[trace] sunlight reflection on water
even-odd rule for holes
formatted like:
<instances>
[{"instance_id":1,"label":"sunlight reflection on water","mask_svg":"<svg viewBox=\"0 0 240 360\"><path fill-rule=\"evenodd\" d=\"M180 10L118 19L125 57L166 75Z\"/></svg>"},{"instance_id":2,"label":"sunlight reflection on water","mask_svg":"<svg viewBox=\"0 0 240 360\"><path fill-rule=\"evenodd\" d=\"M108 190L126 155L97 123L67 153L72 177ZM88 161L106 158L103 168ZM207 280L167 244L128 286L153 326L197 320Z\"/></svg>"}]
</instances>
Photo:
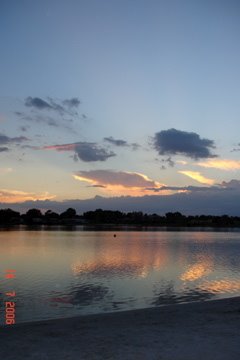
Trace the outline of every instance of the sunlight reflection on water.
<instances>
[{"instance_id":1,"label":"sunlight reflection on water","mask_svg":"<svg viewBox=\"0 0 240 360\"><path fill-rule=\"evenodd\" d=\"M82 314L131 309L175 303L201 300L240 295L240 232L190 231L179 232L175 231L115 231L116 238L111 231L0 231L0 269L2 275L0 293L2 304L6 299L5 292L12 289L16 291L17 322L72 316ZM16 268L16 279L6 280L3 275L6 268ZM1 320L3 323L3 309L1 309Z\"/></svg>"}]
</instances>

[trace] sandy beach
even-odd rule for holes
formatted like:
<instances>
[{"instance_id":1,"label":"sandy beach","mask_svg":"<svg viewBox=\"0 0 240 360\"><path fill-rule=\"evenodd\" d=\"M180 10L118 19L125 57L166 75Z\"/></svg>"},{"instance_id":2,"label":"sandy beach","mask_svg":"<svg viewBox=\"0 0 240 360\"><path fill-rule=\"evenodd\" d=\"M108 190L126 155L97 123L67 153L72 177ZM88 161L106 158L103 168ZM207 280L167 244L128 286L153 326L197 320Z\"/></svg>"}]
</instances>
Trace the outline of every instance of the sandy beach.
<instances>
[{"instance_id":1,"label":"sandy beach","mask_svg":"<svg viewBox=\"0 0 240 360\"><path fill-rule=\"evenodd\" d=\"M240 360L240 297L226 299L161 307L96 315L91 315L72 318L20 324L12 326L5 326L0 329L0 347L1 359L8 360L18 360L22 359L35 360L57 359L62 360L92 359L121 359L177 360L211 360L215 359L222 360Z\"/></svg>"}]
</instances>

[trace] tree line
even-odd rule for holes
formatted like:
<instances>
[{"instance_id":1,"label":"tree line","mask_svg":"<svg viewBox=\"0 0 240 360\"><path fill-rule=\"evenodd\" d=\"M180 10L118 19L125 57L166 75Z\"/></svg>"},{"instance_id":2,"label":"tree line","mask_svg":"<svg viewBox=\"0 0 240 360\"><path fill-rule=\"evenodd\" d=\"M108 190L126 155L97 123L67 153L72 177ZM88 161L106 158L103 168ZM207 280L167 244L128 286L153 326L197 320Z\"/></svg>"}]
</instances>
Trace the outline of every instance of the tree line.
<instances>
[{"instance_id":1,"label":"tree line","mask_svg":"<svg viewBox=\"0 0 240 360\"><path fill-rule=\"evenodd\" d=\"M206 215L186 216L178 212L168 212L164 215L152 214L147 214L140 211L126 212L97 209L93 211L84 212L82 215L78 215L75 209L69 208L65 211L59 214L51 210L47 210L44 214L40 209L30 209L24 214L22 214L9 208L7 209L0 209L0 225L15 225L19 224L34 225L53 225L64 224L68 225L81 224L95 225L102 224L127 225L160 226L208 226L219 227L230 226L240 227L240 217L224 215L220 216Z\"/></svg>"}]
</instances>

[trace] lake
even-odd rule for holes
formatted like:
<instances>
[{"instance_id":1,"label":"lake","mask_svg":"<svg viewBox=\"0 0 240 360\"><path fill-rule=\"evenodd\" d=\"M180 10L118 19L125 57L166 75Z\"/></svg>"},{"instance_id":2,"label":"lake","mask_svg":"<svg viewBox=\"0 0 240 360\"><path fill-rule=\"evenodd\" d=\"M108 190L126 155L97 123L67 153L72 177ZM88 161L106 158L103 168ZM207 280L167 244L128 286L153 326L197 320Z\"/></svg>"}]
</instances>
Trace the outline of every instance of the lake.
<instances>
[{"instance_id":1,"label":"lake","mask_svg":"<svg viewBox=\"0 0 240 360\"><path fill-rule=\"evenodd\" d=\"M32 230L22 227L21 230L0 230L0 295L1 299L0 316L0 323L4 325L4 302L9 300L5 292L15 291L16 315L16 323L94 313L108 312L158 306L169 304L221 298L240 295L240 230L223 229L223 231L187 229L183 231L165 231L161 229L157 231L94 231L85 231L80 227L71 231L60 228L53 229ZM5 278L5 272L10 269L15 270L16 278Z\"/></svg>"}]
</instances>

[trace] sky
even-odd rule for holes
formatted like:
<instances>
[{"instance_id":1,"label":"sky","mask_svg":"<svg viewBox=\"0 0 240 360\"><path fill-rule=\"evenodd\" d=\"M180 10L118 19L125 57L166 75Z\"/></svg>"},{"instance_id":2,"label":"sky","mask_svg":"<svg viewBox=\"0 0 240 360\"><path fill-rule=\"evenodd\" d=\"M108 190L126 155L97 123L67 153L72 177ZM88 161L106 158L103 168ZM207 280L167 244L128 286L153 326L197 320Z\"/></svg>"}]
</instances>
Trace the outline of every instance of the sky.
<instances>
[{"instance_id":1,"label":"sky","mask_svg":"<svg viewBox=\"0 0 240 360\"><path fill-rule=\"evenodd\" d=\"M238 0L157 0L44 0L40 2L27 0L2 0L0 4L0 41L1 45L0 88L0 206L24 210L30 207L38 207L44 210L51 206L58 212L70 205L81 211L97 207L126 210L138 210L161 213L178 210L184 213L204 213L240 215L239 197L240 193L240 137L239 133L240 105L240 5Z\"/></svg>"}]
</instances>

